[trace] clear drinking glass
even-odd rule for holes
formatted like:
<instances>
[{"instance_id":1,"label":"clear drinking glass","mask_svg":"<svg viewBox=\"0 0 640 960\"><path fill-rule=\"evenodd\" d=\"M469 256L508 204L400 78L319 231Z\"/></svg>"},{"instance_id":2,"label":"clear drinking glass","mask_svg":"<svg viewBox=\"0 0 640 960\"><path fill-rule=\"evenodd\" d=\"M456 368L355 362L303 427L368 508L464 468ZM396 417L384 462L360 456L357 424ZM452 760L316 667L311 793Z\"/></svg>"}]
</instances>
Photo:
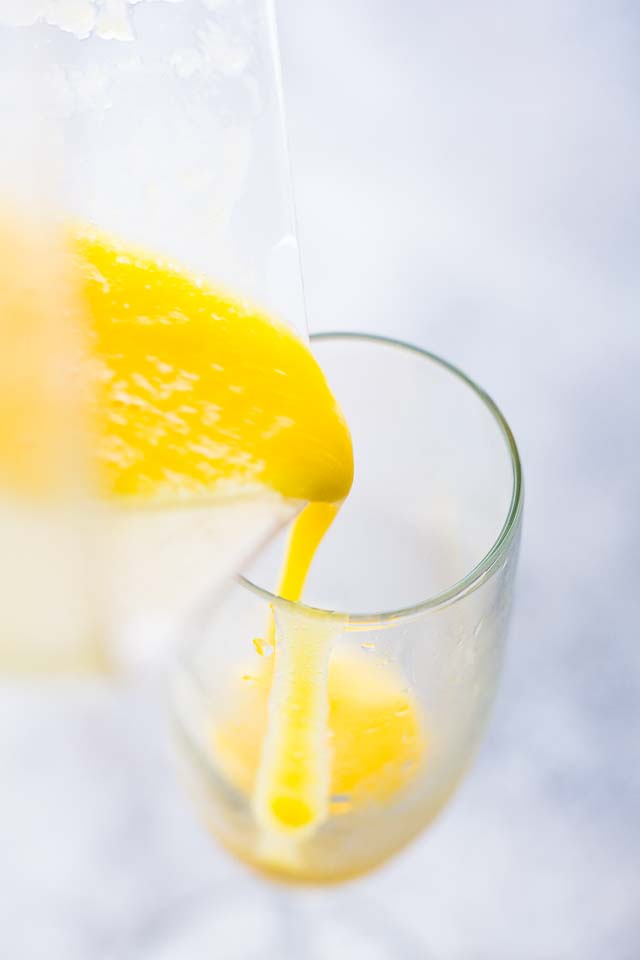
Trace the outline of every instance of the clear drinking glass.
<instances>
[{"instance_id":1,"label":"clear drinking glass","mask_svg":"<svg viewBox=\"0 0 640 960\"><path fill-rule=\"evenodd\" d=\"M506 636L520 534L523 491L519 456L510 428L493 401L466 376L443 360L406 344L371 336L337 334L314 337L313 347L352 430L356 469L354 488L314 559L303 603L291 603L274 592L283 553L282 539L273 542L225 597L200 610L187 626L172 699L181 763L194 798L213 835L235 856L263 873L297 883L333 883L370 871L398 851L430 823L450 797L474 756L494 694ZM331 700L329 746L334 753L329 816L287 853L274 851L255 815L252 797L267 723L270 662L280 654L263 639L272 612L280 631L296 632L295 640L321 630L332 637L329 686L322 694Z\"/></svg>"}]
</instances>

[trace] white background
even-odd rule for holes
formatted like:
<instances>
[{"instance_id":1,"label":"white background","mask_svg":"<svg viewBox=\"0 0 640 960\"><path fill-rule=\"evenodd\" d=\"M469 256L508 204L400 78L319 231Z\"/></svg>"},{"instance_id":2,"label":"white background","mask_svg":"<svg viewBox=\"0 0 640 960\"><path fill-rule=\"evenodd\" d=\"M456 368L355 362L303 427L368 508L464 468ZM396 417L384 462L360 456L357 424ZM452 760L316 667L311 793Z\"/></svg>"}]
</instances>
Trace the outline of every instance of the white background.
<instances>
[{"instance_id":1,"label":"white background","mask_svg":"<svg viewBox=\"0 0 640 960\"><path fill-rule=\"evenodd\" d=\"M359 952L344 933L341 950L314 939L317 957L405 957L444 960L632 960L640 954L640 509L640 343L638 250L640 245L639 94L640 10L634 2L574 0L456 2L357 0L281 0L279 7L284 74L311 329L351 329L395 335L444 355L486 386L508 416L520 444L526 477L525 533L509 656L492 725L479 760L457 797L435 827L385 871L331 900L331 910L348 903L357 927L370 924L377 947ZM0 701L2 850L0 857L0 956L18 960L153 960L285 956L284 948L269 947L273 917L262 889L217 853L171 778L160 728L137 690L89 691L39 700L29 725L14 725L24 695L5 693ZM219 923L215 947L195 929L206 916ZM244 924L245 955L223 944ZM303 910L329 909L310 898Z\"/></svg>"}]
</instances>

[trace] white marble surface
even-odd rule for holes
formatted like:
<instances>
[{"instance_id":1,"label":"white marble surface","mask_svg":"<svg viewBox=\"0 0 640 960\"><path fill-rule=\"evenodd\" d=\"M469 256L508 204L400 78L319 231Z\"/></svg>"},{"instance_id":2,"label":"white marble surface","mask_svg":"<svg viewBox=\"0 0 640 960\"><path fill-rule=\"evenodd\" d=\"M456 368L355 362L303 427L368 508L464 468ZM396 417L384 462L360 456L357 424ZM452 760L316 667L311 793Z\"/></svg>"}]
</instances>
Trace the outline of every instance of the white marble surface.
<instances>
[{"instance_id":1,"label":"white marble surface","mask_svg":"<svg viewBox=\"0 0 640 960\"><path fill-rule=\"evenodd\" d=\"M305 897L301 933L316 929L309 956L455 960L634 960L640 953L640 589L640 449L640 323L638 319L640 215L638 62L640 11L632 2L541 1L536 3L351 0L344 3L281 0L282 42L311 327L371 330L410 339L448 357L488 387L510 418L522 450L527 486L525 534L509 657L488 739L467 782L434 829L386 870L325 902ZM150 692L83 688L26 700L24 692L4 690L0 699L2 854L0 858L0 956L20 960L183 960L285 957L272 905L263 889L220 855L199 828L170 773L161 725ZM375 936L368 948L339 917L340 911ZM319 933L319 915L334 911L333 934ZM244 954L233 952L233 932L247 929Z\"/></svg>"}]
</instances>

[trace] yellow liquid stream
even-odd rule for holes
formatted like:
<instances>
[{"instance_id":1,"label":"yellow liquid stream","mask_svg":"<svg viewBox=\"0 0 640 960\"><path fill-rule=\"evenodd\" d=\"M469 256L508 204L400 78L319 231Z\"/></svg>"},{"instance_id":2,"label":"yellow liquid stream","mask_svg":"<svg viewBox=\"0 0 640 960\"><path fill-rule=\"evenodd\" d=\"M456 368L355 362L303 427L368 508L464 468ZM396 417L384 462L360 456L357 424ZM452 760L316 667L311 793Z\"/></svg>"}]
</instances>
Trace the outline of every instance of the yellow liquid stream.
<instances>
[{"instance_id":1,"label":"yellow liquid stream","mask_svg":"<svg viewBox=\"0 0 640 960\"><path fill-rule=\"evenodd\" d=\"M72 239L90 317L90 347L97 390L98 453L102 481L111 496L151 500L206 496L213 492L268 485L286 498L308 503L293 525L279 591L287 600L299 600L315 552L351 486L354 471L351 441L346 423L312 354L296 335L261 312L156 257L123 247L95 231L78 231ZM292 859L291 851L346 805L391 798L412 776L423 746L417 709L399 670L388 667L384 673L369 666L330 657L334 636L322 621L304 621L289 617L275 633L274 620L268 626L267 642L275 645L275 655L260 677L261 700L252 715L267 710L261 724L217 736L217 750L223 763L237 763L238 756L253 757L242 783L249 791L256 819L263 831L262 858L273 866ZM330 800L336 793L350 798L337 805ZM245 711L244 699L239 696L237 709Z\"/></svg>"},{"instance_id":2,"label":"yellow liquid stream","mask_svg":"<svg viewBox=\"0 0 640 960\"><path fill-rule=\"evenodd\" d=\"M365 643L366 654L334 648L336 628L329 618L287 608L267 624L266 639L254 639L257 654L274 653L243 676L234 697L235 705L230 718L213 730L213 748L218 766L235 787L250 797L260 833L251 850L235 850L256 867L297 881L326 879L313 842L320 829L332 820L377 806L384 808L414 780L427 745L418 705L399 666L375 658L373 643ZM300 600L315 552L337 514L340 505L316 503L307 506L293 524L279 587L279 596L291 601Z\"/></svg>"},{"instance_id":3,"label":"yellow liquid stream","mask_svg":"<svg viewBox=\"0 0 640 960\"><path fill-rule=\"evenodd\" d=\"M275 663L270 692L267 732L262 749L254 797L254 808L257 820L267 832L294 832L300 836L307 833L326 818L329 804L330 758L327 739L328 721L328 672L333 636L322 619L294 617L287 618L277 631L275 619L268 626L268 645L275 648ZM295 522L290 536L279 592L280 596L291 601L299 600L316 550L336 515L338 505L315 503L306 507Z\"/></svg>"},{"instance_id":4,"label":"yellow liquid stream","mask_svg":"<svg viewBox=\"0 0 640 960\"><path fill-rule=\"evenodd\" d=\"M48 495L59 480L48 475L50 439L60 437L61 410L76 408L54 377L43 394L42 375L52 350L67 356L77 350L79 370L88 374L93 458L89 470L102 494L113 501L142 505L198 504L216 497L269 489L289 500L307 504L294 525L280 590L286 599L299 599L315 551L352 484L353 456L348 427L310 350L294 333L253 306L224 293L160 257L128 247L91 228L70 229L65 242L72 264L55 265L55 280L34 281L33 268L42 248L3 222L0 240L2 287L0 301L5 316L16 320L8 329L24 362L0 365L0 477L9 496ZM328 819L369 802L389 800L407 783L424 748L417 708L398 669L382 669L332 653L332 636L321 623L303 626L287 619L277 631L275 656L263 663L252 691L240 680L236 711L216 730L213 747L219 766L252 801L256 819L267 834L303 843ZM73 316L81 332L71 349L59 341L64 325L54 323L54 310ZM29 447L23 443L26 432L38 442ZM15 238L32 250L23 256ZM29 375L16 378L15 369Z\"/></svg>"}]
</instances>

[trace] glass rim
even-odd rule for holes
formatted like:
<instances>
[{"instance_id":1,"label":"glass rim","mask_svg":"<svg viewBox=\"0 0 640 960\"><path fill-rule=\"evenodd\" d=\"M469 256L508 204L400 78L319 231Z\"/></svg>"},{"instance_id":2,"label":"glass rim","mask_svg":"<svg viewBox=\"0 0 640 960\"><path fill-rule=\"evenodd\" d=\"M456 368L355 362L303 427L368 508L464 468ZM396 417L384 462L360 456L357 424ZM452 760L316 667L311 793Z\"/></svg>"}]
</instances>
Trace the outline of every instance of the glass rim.
<instances>
[{"instance_id":1,"label":"glass rim","mask_svg":"<svg viewBox=\"0 0 640 960\"><path fill-rule=\"evenodd\" d=\"M402 350L434 363L454 376L471 389L493 417L505 440L510 457L512 472L511 497L505 520L496 539L480 561L464 576L442 591L412 605L378 612L346 612L308 605L300 601L291 601L262 587L240 574L235 578L241 585L277 609L281 609L293 614L365 627L390 623L447 607L475 590L490 577L505 555L516 531L522 510L523 496L523 483L521 462L515 438L507 420L491 396L472 379L452 363L425 349L395 338L374 334L341 331L312 334L311 341L359 341Z\"/></svg>"}]
</instances>

